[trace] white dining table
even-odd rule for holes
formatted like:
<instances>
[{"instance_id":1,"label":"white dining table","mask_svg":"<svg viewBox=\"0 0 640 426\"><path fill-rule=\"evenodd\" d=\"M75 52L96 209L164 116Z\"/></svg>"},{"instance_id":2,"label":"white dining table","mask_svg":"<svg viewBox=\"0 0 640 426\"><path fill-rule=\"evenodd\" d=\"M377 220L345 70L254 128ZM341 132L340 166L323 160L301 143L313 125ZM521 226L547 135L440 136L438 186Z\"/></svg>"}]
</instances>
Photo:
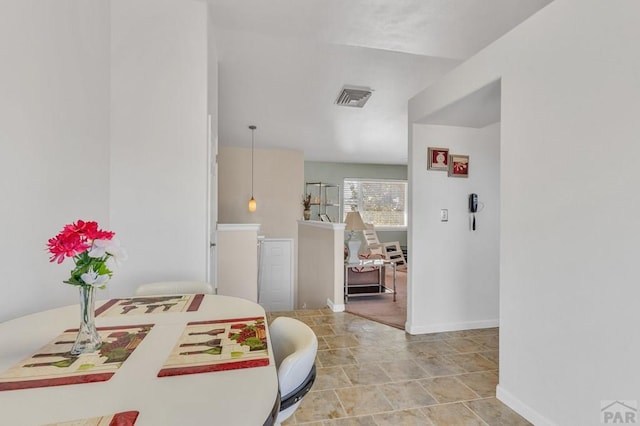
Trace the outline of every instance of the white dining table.
<instances>
[{"instance_id":1,"label":"white dining table","mask_svg":"<svg viewBox=\"0 0 640 426\"><path fill-rule=\"evenodd\" d=\"M191 425L259 426L270 422L279 405L278 379L267 329L267 341L269 345L269 365L248 368L164 377L158 377L158 373L189 322L265 316L265 311L260 305L244 299L214 295L205 295L198 310L194 312L159 313L96 317L97 327L137 324L155 324L129 357L109 380L101 382L0 391L0 425L41 425L100 416L125 411L139 411L136 426ZM0 323L0 374L28 358L66 329L77 328L79 323L79 305L74 305L41 312ZM105 301L95 303L98 308Z\"/></svg>"}]
</instances>

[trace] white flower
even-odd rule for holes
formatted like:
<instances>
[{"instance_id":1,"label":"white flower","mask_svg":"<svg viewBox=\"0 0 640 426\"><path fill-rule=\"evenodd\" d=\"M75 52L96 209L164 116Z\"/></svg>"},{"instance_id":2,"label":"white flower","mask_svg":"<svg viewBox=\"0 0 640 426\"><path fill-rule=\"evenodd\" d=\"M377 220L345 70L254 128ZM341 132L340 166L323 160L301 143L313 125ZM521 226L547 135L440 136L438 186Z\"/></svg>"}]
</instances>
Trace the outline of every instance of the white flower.
<instances>
[{"instance_id":1,"label":"white flower","mask_svg":"<svg viewBox=\"0 0 640 426\"><path fill-rule=\"evenodd\" d=\"M106 255L106 247L110 244L110 240L103 240L98 239L94 240L91 248L89 252L88 251L88 256L94 258L100 258Z\"/></svg>"},{"instance_id":2,"label":"white flower","mask_svg":"<svg viewBox=\"0 0 640 426\"><path fill-rule=\"evenodd\" d=\"M116 267L120 265L120 262L115 258L111 256L110 256L106 259L105 263L106 267L110 270L114 270Z\"/></svg>"},{"instance_id":3,"label":"white flower","mask_svg":"<svg viewBox=\"0 0 640 426\"><path fill-rule=\"evenodd\" d=\"M93 241L92 247L88 253L89 257L96 258L101 258L107 255L113 256L117 264L120 261L126 260L127 256L126 252L124 248L120 246L120 241L114 238L110 240L101 240L97 239Z\"/></svg>"},{"instance_id":4,"label":"white flower","mask_svg":"<svg viewBox=\"0 0 640 426\"><path fill-rule=\"evenodd\" d=\"M121 261L127 260L128 256L126 250L120 244L119 240L114 238L115 239L110 240L110 244L106 247L106 252L110 255L115 259L117 263Z\"/></svg>"},{"instance_id":5,"label":"white flower","mask_svg":"<svg viewBox=\"0 0 640 426\"><path fill-rule=\"evenodd\" d=\"M109 275L100 275L91 268L85 273L81 274L81 278L85 284L88 284L97 287L104 285L109 279Z\"/></svg>"}]
</instances>

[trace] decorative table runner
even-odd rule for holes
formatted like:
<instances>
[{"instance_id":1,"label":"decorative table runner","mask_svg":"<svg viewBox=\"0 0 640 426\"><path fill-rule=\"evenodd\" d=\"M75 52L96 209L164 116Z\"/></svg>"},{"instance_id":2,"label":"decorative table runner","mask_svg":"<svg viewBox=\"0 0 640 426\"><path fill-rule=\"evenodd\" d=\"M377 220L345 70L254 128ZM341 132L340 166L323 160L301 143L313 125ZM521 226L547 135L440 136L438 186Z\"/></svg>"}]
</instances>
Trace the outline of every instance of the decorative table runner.
<instances>
[{"instance_id":1,"label":"decorative table runner","mask_svg":"<svg viewBox=\"0 0 640 426\"><path fill-rule=\"evenodd\" d=\"M95 311L95 316L109 316L132 315L147 314L152 313L189 312L198 311L205 294L196 294L194 295L178 295L156 296L138 297L119 299L111 299Z\"/></svg>"},{"instance_id":2,"label":"decorative table runner","mask_svg":"<svg viewBox=\"0 0 640 426\"><path fill-rule=\"evenodd\" d=\"M91 418L48 424L43 426L134 426L139 413L138 411L127 411L125 412L120 412L115 414Z\"/></svg>"},{"instance_id":3,"label":"decorative table runner","mask_svg":"<svg viewBox=\"0 0 640 426\"><path fill-rule=\"evenodd\" d=\"M51 342L42 348L38 352L0 375L0 391L75 384L105 381L109 380L123 363L131 354L147 334L153 324L104 327L97 328L103 342L99 351L77 355L70 355L70 350L75 340L78 330L74 329L67 330Z\"/></svg>"},{"instance_id":4,"label":"decorative table runner","mask_svg":"<svg viewBox=\"0 0 640 426\"><path fill-rule=\"evenodd\" d=\"M263 317L242 318L208 321L189 322L164 365L158 373L158 377L219 371L264 366L269 365L269 360L267 344L265 322Z\"/></svg>"}]
</instances>

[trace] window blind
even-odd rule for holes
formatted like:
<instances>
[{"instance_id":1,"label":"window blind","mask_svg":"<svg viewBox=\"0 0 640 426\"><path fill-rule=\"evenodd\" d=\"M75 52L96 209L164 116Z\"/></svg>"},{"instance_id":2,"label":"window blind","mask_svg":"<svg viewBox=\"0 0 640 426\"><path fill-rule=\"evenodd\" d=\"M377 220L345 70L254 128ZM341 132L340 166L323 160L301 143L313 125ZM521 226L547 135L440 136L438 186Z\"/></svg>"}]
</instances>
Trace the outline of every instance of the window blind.
<instances>
[{"instance_id":1,"label":"window blind","mask_svg":"<svg viewBox=\"0 0 640 426\"><path fill-rule=\"evenodd\" d=\"M347 213L353 210L359 211L365 223L372 223L377 226L390 227L403 227L407 225L406 199L407 195L407 182L398 180L379 180L346 178L343 182L343 220Z\"/></svg>"}]
</instances>

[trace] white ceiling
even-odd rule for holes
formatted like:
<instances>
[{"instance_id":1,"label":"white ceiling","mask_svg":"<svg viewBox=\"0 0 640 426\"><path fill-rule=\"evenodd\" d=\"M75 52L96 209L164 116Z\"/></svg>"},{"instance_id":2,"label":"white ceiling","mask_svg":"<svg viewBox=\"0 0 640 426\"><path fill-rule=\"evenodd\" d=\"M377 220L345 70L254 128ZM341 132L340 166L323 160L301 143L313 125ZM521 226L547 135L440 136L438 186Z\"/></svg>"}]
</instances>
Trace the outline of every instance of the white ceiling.
<instances>
[{"instance_id":1,"label":"white ceiling","mask_svg":"<svg viewBox=\"0 0 640 426\"><path fill-rule=\"evenodd\" d=\"M303 149L307 161L325 161L394 164L407 164L407 100L553 0L213 0L209 0L219 67L219 145L251 147L251 135L248 125L255 124L255 148ZM374 92L364 108L340 107L334 103L343 85L370 87ZM442 125L455 122L456 111L464 111L465 119L478 124L491 118L469 118L469 109L459 106L432 120L443 120ZM471 99L497 103L489 97L500 95L494 87Z\"/></svg>"}]
</instances>

